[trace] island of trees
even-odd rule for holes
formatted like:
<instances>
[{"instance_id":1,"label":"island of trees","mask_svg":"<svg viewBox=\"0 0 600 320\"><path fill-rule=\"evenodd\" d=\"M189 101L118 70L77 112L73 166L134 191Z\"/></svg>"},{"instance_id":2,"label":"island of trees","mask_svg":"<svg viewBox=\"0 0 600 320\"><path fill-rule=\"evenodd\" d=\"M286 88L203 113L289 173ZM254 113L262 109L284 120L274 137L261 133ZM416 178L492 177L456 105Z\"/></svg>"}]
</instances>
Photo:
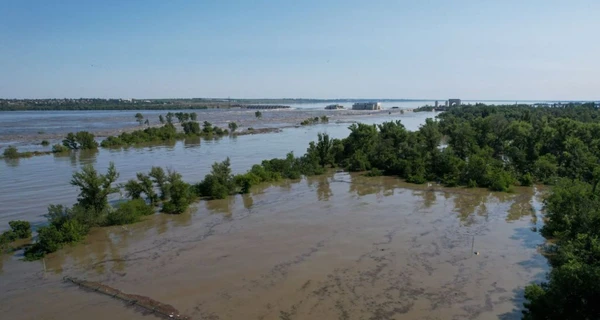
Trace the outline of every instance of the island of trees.
<instances>
[{"instance_id":1,"label":"island of trees","mask_svg":"<svg viewBox=\"0 0 600 320\"><path fill-rule=\"evenodd\" d=\"M26 257L34 259L57 250L63 245L81 240L91 227L130 223L157 211L173 214L183 213L195 199L220 199L238 193L247 193L255 184L282 179L292 179L324 173L328 168L341 168L351 171L360 171L370 175L392 175L414 183L436 182L449 186L481 187L510 193L515 185L525 186L541 183L553 186L551 194L546 200L546 223L540 232L551 241L543 247L552 267L544 283L528 285L526 289L524 319L600 319L600 307L595 304L600 294L600 209L600 112L594 104L561 108L520 106L479 106L456 107L439 115L437 120L429 119L416 131L407 131L400 121L388 122L379 125L351 124L349 136L343 139L332 139L326 134L319 134L316 141L310 143L305 154L299 157L291 153L282 159L265 160L242 174L232 175L229 159L213 164L211 172L200 182L189 184L176 172L155 167L120 186L113 186L118 174L112 163L106 174L99 174L90 165L74 175L71 184L81 189L77 204L70 208L51 204L48 211L49 226L39 228L36 242L26 250ZM119 189L125 190L128 199L115 208L108 205L107 196ZM75 136L76 146L84 145L86 138L79 142Z\"/></svg>"}]
</instances>

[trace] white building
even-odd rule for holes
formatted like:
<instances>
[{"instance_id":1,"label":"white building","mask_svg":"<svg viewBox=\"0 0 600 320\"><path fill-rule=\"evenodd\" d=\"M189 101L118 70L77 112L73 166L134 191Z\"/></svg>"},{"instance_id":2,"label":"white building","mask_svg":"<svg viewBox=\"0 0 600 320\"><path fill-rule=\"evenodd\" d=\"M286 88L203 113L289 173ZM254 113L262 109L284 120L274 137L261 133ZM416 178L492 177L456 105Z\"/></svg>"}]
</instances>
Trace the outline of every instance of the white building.
<instances>
[{"instance_id":1,"label":"white building","mask_svg":"<svg viewBox=\"0 0 600 320\"><path fill-rule=\"evenodd\" d=\"M352 110L381 110L381 103L377 102L364 102L362 103L354 103L352 107Z\"/></svg>"}]
</instances>

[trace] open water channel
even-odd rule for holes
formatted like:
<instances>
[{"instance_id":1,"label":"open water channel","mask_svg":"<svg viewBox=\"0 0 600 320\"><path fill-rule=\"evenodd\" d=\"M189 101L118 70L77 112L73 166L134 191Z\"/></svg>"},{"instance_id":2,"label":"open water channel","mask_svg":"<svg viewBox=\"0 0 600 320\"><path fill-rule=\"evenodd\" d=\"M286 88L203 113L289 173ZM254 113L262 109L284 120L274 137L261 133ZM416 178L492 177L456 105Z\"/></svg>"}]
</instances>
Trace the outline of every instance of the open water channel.
<instances>
[{"instance_id":1,"label":"open water channel","mask_svg":"<svg viewBox=\"0 0 600 320\"><path fill-rule=\"evenodd\" d=\"M541 198L544 191L539 188L517 188L514 193L496 193L480 189L446 188L435 185L410 185L392 177L369 178L356 174L330 172L325 175L255 187L250 194L197 203L189 213L176 216L158 214L134 225L95 229L83 243L65 248L38 262L22 262L20 253L0 256L0 315L12 319L125 319L152 318L111 298L83 290L60 280L66 276L101 282L128 293L139 294L173 306L193 319L519 319L525 284L543 279L548 266L536 247L544 242L537 231L541 224ZM283 156L291 150L299 156L320 131L338 138L347 136L349 123L341 120L322 125L285 129L281 132L228 138L179 142L173 145L79 153L64 157L50 155L12 161L0 161L0 228L5 229L9 220L24 219L41 225L48 203L72 204L78 191L68 185L72 173L89 162L103 172L111 161L115 162L122 182L153 166L170 167L179 171L188 182L200 181L214 162L230 157L234 172L242 172L264 159ZM408 129L415 130L433 113L408 113L366 115L357 120L368 124L400 119Z\"/></svg>"}]
</instances>

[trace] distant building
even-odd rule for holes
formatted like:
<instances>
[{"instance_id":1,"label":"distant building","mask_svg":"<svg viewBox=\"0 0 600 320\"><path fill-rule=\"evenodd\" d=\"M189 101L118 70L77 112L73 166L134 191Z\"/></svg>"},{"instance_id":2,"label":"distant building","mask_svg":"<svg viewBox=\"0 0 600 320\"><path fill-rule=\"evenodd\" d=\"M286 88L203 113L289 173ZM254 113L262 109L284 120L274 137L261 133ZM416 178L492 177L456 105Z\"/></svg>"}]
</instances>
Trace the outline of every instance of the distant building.
<instances>
[{"instance_id":1,"label":"distant building","mask_svg":"<svg viewBox=\"0 0 600 320\"><path fill-rule=\"evenodd\" d=\"M456 106L460 106L461 104L461 99L449 99L448 102L450 107Z\"/></svg>"},{"instance_id":2,"label":"distant building","mask_svg":"<svg viewBox=\"0 0 600 320\"><path fill-rule=\"evenodd\" d=\"M342 105L338 104L332 104L325 107L326 110L335 110L344 109L344 107Z\"/></svg>"},{"instance_id":3,"label":"distant building","mask_svg":"<svg viewBox=\"0 0 600 320\"><path fill-rule=\"evenodd\" d=\"M381 103L377 102L365 102L363 103L354 103L352 107L352 110L381 110Z\"/></svg>"},{"instance_id":4,"label":"distant building","mask_svg":"<svg viewBox=\"0 0 600 320\"><path fill-rule=\"evenodd\" d=\"M436 99L435 104L436 109L439 105L439 103Z\"/></svg>"},{"instance_id":5,"label":"distant building","mask_svg":"<svg viewBox=\"0 0 600 320\"><path fill-rule=\"evenodd\" d=\"M445 107L449 107L448 106L449 103L447 99L445 102Z\"/></svg>"}]
</instances>

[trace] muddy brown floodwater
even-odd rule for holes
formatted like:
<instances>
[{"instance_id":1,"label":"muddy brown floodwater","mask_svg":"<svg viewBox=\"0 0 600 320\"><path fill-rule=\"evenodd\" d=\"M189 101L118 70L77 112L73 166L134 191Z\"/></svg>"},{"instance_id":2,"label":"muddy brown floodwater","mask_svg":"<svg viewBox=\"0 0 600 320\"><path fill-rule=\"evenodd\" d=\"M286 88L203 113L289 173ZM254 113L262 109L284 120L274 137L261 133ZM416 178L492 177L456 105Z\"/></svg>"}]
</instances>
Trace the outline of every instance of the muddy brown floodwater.
<instances>
[{"instance_id":1,"label":"muddy brown floodwater","mask_svg":"<svg viewBox=\"0 0 600 320\"><path fill-rule=\"evenodd\" d=\"M178 216L157 215L137 224L120 227L97 229L82 243L50 255L42 262L21 262L18 256L4 256L0 268L0 312L6 319L142 319L144 314L109 297L82 290L60 280L65 276L99 282L127 293L142 295L172 306L194 319L519 319L524 286L543 277L548 265L535 248L544 241L535 230L541 222L540 191L536 188L517 188L514 193L494 193L486 190L410 185L391 177L368 178L356 174L333 173L326 175L254 188L251 194L198 203L192 212Z\"/></svg>"}]
</instances>

